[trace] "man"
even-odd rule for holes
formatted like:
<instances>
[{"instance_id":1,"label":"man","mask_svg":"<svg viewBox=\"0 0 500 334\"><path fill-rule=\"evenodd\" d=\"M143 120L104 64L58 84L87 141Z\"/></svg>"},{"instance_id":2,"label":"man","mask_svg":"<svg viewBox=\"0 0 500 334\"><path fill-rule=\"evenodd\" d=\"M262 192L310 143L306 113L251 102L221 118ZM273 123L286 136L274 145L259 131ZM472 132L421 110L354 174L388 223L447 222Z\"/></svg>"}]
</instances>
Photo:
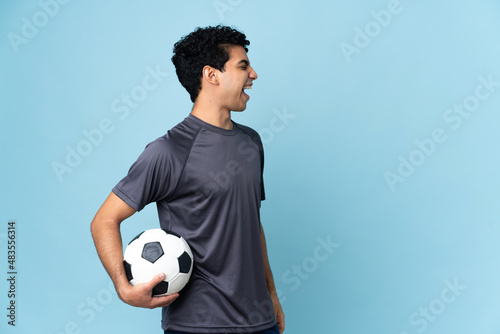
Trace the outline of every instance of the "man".
<instances>
[{"instance_id":1,"label":"man","mask_svg":"<svg viewBox=\"0 0 500 334\"><path fill-rule=\"evenodd\" d=\"M151 308L162 307L162 328L168 333L282 333L284 329L284 315L277 294L268 260L264 233L260 221L260 203L265 197L262 175L264 159L262 143L256 131L231 121L231 111L244 111L249 97L243 90L251 88L258 75L251 66L247 56L249 42L245 35L229 27L219 26L197 29L175 44L173 60L179 80L188 92L194 105L189 116L163 136L149 144L125 177L117 184L92 221L91 230L99 257L113 282L120 299L133 306ZM121 222L151 202L156 202L161 226L183 236L189 243L193 252L195 264L190 281L179 294L152 298L152 288L164 278L162 273L147 283L131 286L127 280L123 265L123 251L120 230Z\"/></svg>"}]
</instances>

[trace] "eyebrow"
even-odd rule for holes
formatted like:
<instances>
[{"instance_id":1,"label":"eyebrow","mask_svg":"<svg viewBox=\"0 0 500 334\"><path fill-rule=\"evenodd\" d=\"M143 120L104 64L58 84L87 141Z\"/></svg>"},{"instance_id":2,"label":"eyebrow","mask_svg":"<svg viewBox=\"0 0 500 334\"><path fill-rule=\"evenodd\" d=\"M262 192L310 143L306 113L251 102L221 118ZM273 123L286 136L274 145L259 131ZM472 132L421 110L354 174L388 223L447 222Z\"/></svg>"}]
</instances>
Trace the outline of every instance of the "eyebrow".
<instances>
[{"instance_id":1,"label":"eyebrow","mask_svg":"<svg viewBox=\"0 0 500 334\"><path fill-rule=\"evenodd\" d=\"M246 65L247 66L250 64L248 60L243 59L239 61L238 64L238 65L242 63Z\"/></svg>"}]
</instances>

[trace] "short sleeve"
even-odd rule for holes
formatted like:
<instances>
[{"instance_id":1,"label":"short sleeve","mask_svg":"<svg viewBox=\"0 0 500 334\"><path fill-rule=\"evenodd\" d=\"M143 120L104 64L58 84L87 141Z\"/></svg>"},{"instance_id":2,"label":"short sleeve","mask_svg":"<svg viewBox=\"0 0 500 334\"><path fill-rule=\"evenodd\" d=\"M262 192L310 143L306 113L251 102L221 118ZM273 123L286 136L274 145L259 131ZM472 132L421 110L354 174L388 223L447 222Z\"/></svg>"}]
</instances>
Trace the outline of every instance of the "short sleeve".
<instances>
[{"instance_id":1,"label":"short sleeve","mask_svg":"<svg viewBox=\"0 0 500 334\"><path fill-rule=\"evenodd\" d=\"M130 168L127 175L113 188L113 192L130 206L137 211L142 210L147 204L158 201L168 196L172 189L170 178L171 171L168 147L160 139L148 144L143 152Z\"/></svg>"}]
</instances>

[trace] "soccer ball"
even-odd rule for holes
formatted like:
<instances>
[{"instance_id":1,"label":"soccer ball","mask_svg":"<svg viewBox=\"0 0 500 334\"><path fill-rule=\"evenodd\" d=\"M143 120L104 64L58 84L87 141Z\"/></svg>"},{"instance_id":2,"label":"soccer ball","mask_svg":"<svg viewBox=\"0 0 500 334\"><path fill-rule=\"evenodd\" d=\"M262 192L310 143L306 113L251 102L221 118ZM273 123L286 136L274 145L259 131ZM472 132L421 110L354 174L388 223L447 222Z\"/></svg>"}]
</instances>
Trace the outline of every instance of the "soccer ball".
<instances>
[{"instance_id":1,"label":"soccer ball","mask_svg":"<svg viewBox=\"0 0 500 334\"><path fill-rule=\"evenodd\" d=\"M156 275L163 272L165 276L164 280L154 287L153 292L153 296L158 296L169 295L180 291L187 283L191 275L193 267L193 257L191 249L184 238L170 231L162 229L151 229L143 232L134 238L127 246L124 253L124 261L125 271L130 284L134 286L140 283L144 283L149 281Z\"/></svg>"}]
</instances>

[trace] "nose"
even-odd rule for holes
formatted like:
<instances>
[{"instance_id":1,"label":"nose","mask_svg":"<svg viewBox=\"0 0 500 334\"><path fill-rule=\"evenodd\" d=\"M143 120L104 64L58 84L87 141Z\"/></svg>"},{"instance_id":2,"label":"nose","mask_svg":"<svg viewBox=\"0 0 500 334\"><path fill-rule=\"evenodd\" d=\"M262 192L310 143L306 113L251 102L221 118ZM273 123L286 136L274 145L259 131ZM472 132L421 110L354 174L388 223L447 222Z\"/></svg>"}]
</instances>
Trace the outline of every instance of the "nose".
<instances>
[{"instance_id":1,"label":"nose","mask_svg":"<svg viewBox=\"0 0 500 334\"><path fill-rule=\"evenodd\" d=\"M258 76L254 69L251 66L251 70L249 76L251 79L255 80L259 77Z\"/></svg>"}]
</instances>

